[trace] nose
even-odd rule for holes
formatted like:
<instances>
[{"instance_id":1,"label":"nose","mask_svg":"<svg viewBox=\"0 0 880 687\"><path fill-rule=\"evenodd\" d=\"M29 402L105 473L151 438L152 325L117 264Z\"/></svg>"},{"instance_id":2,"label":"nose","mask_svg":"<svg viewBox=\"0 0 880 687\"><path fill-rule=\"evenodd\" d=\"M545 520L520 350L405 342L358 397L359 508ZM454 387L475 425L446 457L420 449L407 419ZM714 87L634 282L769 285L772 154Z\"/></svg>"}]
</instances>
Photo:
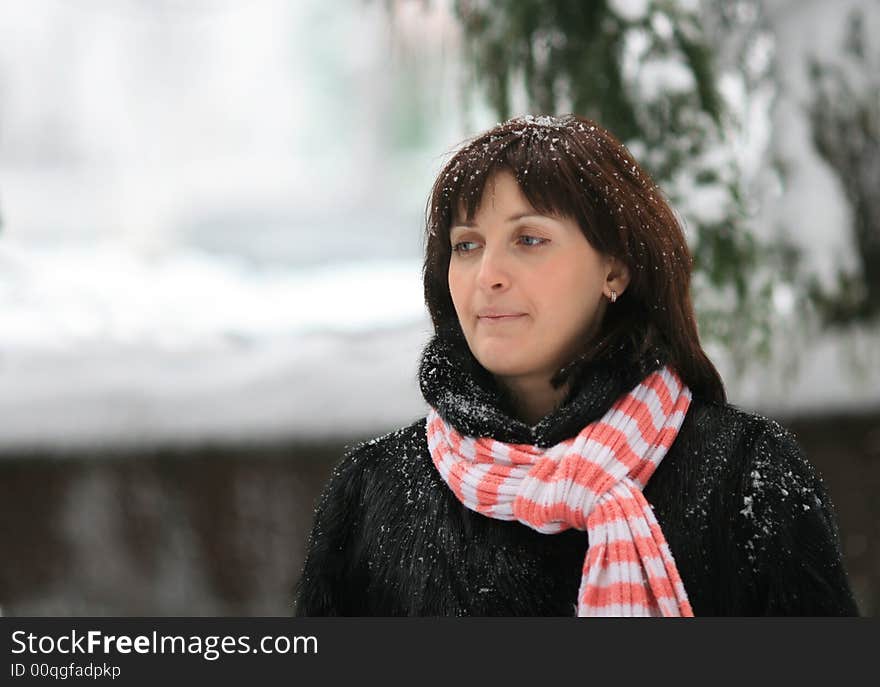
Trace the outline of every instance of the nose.
<instances>
[{"instance_id":1,"label":"nose","mask_svg":"<svg viewBox=\"0 0 880 687\"><path fill-rule=\"evenodd\" d=\"M491 247L487 244L483 249L477 276L477 283L480 288L489 291L505 290L510 284L510 272L503 246L497 246Z\"/></svg>"}]
</instances>

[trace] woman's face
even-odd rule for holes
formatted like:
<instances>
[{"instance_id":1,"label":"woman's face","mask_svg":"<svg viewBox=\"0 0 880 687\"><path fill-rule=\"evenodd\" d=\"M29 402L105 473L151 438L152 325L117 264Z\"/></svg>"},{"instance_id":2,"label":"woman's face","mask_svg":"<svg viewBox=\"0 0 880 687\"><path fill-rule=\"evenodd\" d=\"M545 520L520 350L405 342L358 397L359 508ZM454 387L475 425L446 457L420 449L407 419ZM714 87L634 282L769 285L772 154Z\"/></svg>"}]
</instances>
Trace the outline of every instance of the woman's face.
<instances>
[{"instance_id":1,"label":"woman's face","mask_svg":"<svg viewBox=\"0 0 880 687\"><path fill-rule=\"evenodd\" d=\"M511 172L501 171L488 180L477 212L470 226L457 217L451 229L450 238L453 250L448 275L451 297L462 329L470 349L479 362L498 379L510 383L541 379L548 382L558 368L572 360L587 339L597 331L606 306L604 295L614 289L620 294L626 286L625 266L594 251L574 219L541 215L529 204Z\"/></svg>"}]
</instances>

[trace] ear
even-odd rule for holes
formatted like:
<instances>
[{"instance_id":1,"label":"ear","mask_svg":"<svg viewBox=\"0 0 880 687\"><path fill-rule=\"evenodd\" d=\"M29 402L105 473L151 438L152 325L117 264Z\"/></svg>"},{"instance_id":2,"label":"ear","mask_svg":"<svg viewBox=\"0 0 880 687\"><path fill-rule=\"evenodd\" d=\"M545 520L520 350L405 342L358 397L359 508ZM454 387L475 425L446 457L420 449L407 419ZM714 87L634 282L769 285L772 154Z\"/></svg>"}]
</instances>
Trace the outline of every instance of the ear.
<instances>
[{"instance_id":1,"label":"ear","mask_svg":"<svg viewBox=\"0 0 880 687\"><path fill-rule=\"evenodd\" d=\"M612 256L608 256L606 264L606 276L604 288L609 296L612 289L619 297L626 289L630 280L630 273L628 268L624 262Z\"/></svg>"}]
</instances>

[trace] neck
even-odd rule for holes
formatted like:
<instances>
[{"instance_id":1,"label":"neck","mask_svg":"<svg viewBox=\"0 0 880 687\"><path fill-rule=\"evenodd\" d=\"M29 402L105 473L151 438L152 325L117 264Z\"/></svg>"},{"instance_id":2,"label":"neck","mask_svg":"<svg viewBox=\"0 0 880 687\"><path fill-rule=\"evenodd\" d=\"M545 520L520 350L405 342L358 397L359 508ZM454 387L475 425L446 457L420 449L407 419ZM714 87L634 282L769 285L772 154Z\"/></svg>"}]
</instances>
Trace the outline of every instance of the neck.
<instances>
[{"instance_id":1,"label":"neck","mask_svg":"<svg viewBox=\"0 0 880 687\"><path fill-rule=\"evenodd\" d=\"M567 385L564 385L558 389L553 388L548 379L531 377L523 378L504 378L498 380L510 394L512 398L516 415L521 421L530 426L536 425L539 421L558 407L564 399L568 390Z\"/></svg>"}]
</instances>

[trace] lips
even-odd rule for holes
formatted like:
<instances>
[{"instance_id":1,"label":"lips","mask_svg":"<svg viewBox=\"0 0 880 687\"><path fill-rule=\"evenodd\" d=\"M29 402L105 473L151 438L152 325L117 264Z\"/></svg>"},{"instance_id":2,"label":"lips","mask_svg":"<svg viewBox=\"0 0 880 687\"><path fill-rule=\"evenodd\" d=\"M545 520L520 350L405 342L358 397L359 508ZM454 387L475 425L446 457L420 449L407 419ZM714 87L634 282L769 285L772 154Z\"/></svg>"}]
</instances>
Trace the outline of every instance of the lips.
<instances>
[{"instance_id":1,"label":"lips","mask_svg":"<svg viewBox=\"0 0 880 687\"><path fill-rule=\"evenodd\" d=\"M478 315L478 320L485 323L490 324L509 322L514 322L526 315L524 313L493 311L481 311Z\"/></svg>"}]
</instances>

